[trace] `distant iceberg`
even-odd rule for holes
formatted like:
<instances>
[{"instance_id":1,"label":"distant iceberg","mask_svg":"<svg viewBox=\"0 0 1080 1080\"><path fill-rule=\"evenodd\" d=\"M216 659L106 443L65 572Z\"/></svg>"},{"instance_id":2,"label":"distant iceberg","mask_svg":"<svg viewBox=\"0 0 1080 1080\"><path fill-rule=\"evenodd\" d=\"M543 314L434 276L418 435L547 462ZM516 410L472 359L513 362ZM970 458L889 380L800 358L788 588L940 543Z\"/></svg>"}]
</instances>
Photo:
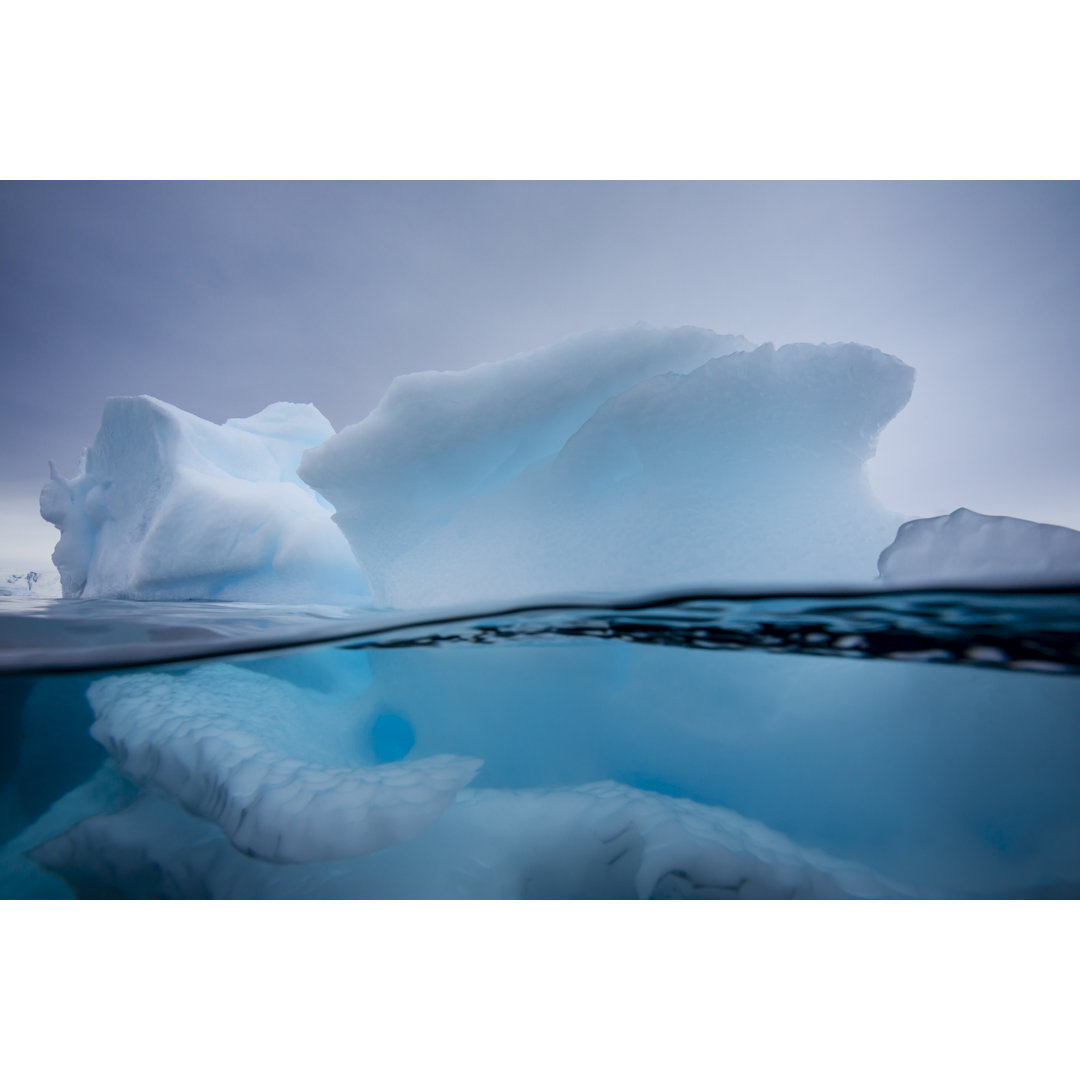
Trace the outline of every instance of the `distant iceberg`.
<instances>
[{"instance_id":1,"label":"distant iceberg","mask_svg":"<svg viewBox=\"0 0 1080 1080\"><path fill-rule=\"evenodd\" d=\"M61 595L60 577L57 571L51 567L46 570L14 570L0 569L0 597L56 598Z\"/></svg>"},{"instance_id":2,"label":"distant iceberg","mask_svg":"<svg viewBox=\"0 0 1080 1080\"><path fill-rule=\"evenodd\" d=\"M1074 583L1080 580L1080 531L1006 516L987 516L962 507L949 515L910 521L901 526L895 540L880 554L878 566L881 579L887 585L986 584Z\"/></svg>"},{"instance_id":3,"label":"distant iceberg","mask_svg":"<svg viewBox=\"0 0 1080 1080\"><path fill-rule=\"evenodd\" d=\"M295 475L302 452L333 435L333 428L313 405L278 403L249 418L214 424L148 396L108 399L98 435L85 454L79 475L66 481L54 469L41 494L41 514L62 531L53 555L65 597L171 600L346 601L368 597L367 583L330 515L330 507Z\"/></svg>"},{"instance_id":4,"label":"distant iceberg","mask_svg":"<svg viewBox=\"0 0 1080 1080\"><path fill-rule=\"evenodd\" d=\"M331 503L380 605L406 608L582 591L636 591L711 584L872 581L876 557L901 522L874 499L864 470L879 433L910 397L915 372L896 358L862 345L790 345L776 349L694 328L636 329L588 334L532 354L456 372L428 372L399 377L371 415L306 453L298 474Z\"/></svg>"}]
</instances>

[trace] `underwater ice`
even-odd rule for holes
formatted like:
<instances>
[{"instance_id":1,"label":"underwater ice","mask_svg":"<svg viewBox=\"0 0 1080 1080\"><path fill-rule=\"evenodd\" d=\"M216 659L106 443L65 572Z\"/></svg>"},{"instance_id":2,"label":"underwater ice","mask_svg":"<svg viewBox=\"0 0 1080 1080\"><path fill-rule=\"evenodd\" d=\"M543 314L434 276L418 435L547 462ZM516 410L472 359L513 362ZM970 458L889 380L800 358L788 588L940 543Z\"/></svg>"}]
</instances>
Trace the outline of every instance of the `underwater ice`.
<instances>
[{"instance_id":1,"label":"underwater ice","mask_svg":"<svg viewBox=\"0 0 1080 1080\"><path fill-rule=\"evenodd\" d=\"M858 344L751 348L746 341L696 329L638 329L589 334L529 355L456 372L427 372L399 377L371 415L306 453L298 474L330 502L380 605L408 608L583 591L637 591L708 584L872 581L876 557L902 520L880 507L870 490L864 467L881 429L907 403L915 373L898 359Z\"/></svg>"},{"instance_id":2,"label":"underwater ice","mask_svg":"<svg viewBox=\"0 0 1080 1080\"><path fill-rule=\"evenodd\" d=\"M881 580L890 585L910 584L991 583L1074 583L1080 581L1080 532L1069 528L1003 516L987 516L961 507L950 515L910 521L901 526L894 542L882 552L878 563Z\"/></svg>"},{"instance_id":3,"label":"underwater ice","mask_svg":"<svg viewBox=\"0 0 1080 1080\"><path fill-rule=\"evenodd\" d=\"M52 478L41 493L41 515L62 531L53 555L65 597L177 600L205 599L280 602L331 600L344 603L368 596L367 583L330 516L330 508L295 475L302 452L333 435L331 424L311 405L278 403L249 418L215 424L146 396L108 399L98 433L74 479L65 481L52 466Z\"/></svg>"},{"instance_id":4,"label":"underwater ice","mask_svg":"<svg viewBox=\"0 0 1080 1080\"><path fill-rule=\"evenodd\" d=\"M435 825L410 843L363 858L300 866L282 866L242 855L213 827L154 795L144 795L121 812L91 816L30 852L38 865L64 877L84 894L179 898L495 898L795 899L899 898L910 895L866 868L798 847L782 836L735 813L608 783L575 789L513 792L465 791Z\"/></svg>"},{"instance_id":5,"label":"underwater ice","mask_svg":"<svg viewBox=\"0 0 1080 1080\"><path fill-rule=\"evenodd\" d=\"M272 862L307 862L343 858L398 844L422 831L442 813L483 764L480 760L443 755L415 759L407 763L381 763L359 754L351 711L268 676L210 665L182 678L150 674L106 679L92 686L87 694L97 718L89 733L109 751L127 777L171 796L193 814L214 821L240 852Z\"/></svg>"},{"instance_id":6,"label":"underwater ice","mask_svg":"<svg viewBox=\"0 0 1080 1080\"><path fill-rule=\"evenodd\" d=\"M301 689L287 679L223 665L209 665L179 677L153 674L113 677L94 683L88 695L96 716L91 732L112 758L89 782L86 796L70 795L50 826L38 827L17 848L86 895L197 897L457 896L462 897L812 898L895 897L909 894L863 866L805 847L733 811L606 781L550 788L464 787L484 763L451 755L413 756L407 739L397 745L408 761L375 763L386 736L360 738L356 695L366 680L329 678L322 690ZM124 789L109 777L117 770L131 783ZM95 791L102 804L91 814Z\"/></svg>"},{"instance_id":7,"label":"underwater ice","mask_svg":"<svg viewBox=\"0 0 1080 1080\"><path fill-rule=\"evenodd\" d=\"M318 650L196 666L182 673L147 672L36 684L25 711L17 787L27 816L10 823L0 857L0 895L227 897L570 897L704 898L1031 895L1080 881L1075 775L1080 753L1074 678L937 665L580 641L500 645ZM92 712L82 722L62 695L84 692Z\"/></svg>"}]
</instances>

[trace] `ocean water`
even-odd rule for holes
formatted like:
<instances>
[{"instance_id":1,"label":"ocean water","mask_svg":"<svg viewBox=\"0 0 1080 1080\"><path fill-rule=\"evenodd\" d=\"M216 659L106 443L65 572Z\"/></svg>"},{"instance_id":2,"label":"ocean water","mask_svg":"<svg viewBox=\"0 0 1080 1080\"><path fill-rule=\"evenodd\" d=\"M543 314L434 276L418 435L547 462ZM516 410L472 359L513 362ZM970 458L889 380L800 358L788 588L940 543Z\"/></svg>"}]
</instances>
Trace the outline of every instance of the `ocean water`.
<instances>
[{"instance_id":1,"label":"ocean water","mask_svg":"<svg viewBox=\"0 0 1080 1080\"><path fill-rule=\"evenodd\" d=\"M1079 897L1080 880L1080 589L739 594L708 592L640 598L578 597L502 610L398 613L327 607L24 600L0 601L0 897L73 898L782 898Z\"/></svg>"}]
</instances>

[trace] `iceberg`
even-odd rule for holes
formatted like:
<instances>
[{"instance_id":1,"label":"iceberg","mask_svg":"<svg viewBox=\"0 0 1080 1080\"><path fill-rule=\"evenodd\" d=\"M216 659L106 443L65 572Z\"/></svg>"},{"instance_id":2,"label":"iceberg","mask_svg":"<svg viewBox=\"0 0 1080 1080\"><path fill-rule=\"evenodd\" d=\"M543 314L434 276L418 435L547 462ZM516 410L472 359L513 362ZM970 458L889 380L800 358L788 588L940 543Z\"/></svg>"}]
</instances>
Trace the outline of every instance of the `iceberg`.
<instances>
[{"instance_id":1,"label":"iceberg","mask_svg":"<svg viewBox=\"0 0 1080 1080\"><path fill-rule=\"evenodd\" d=\"M1078 743L1075 679L924 663L870 662L833 657L671 647L587 638L412 645L377 637L373 648L327 647L229 662L205 661L182 671L106 673L74 683L90 706L89 722L49 723L63 705L43 679L24 727L38 749L19 757L14 784L27 812L12 824L0 871L36 859L24 887L42 888L41 870L59 875L78 895L266 897L572 897L705 898L1024 894L1079 880L1075 783ZM80 783L84 792L55 814L44 807ZM66 770L36 801L51 761Z\"/></svg>"},{"instance_id":2,"label":"iceberg","mask_svg":"<svg viewBox=\"0 0 1080 1080\"><path fill-rule=\"evenodd\" d=\"M54 598L61 596L60 578L58 572L51 568L47 570L0 570L0 597L19 597Z\"/></svg>"},{"instance_id":3,"label":"iceberg","mask_svg":"<svg viewBox=\"0 0 1080 1080\"><path fill-rule=\"evenodd\" d=\"M714 584L872 581L876 557L902 520L875 501L864 470L879 433L910 397L915 372L893 356L856 344L764 346L694 328L664 330L640 327L588 334L528 355L456 372L426 372L399 377L370 416L305 452L298 475L327 500L369 580L377 605L406 608L481 602L557 593L682 588Z\"/></svg>"},{"instance_id":4,"label":"iceberg","mask_svg":"<svg viewBox=\"0 0 1080 1080\"><path fill-rule=\"evenodd\" d=\"M41 492L41 515L62 532L53 555L64 597L157 600L247 600L284 603L315 600L364 601L369 595L368 585L331 517L330 507L295 474L302 452L332 436L334 429L312 404L277 403L248 418L228 420L220 426L148 396L109 398L96 439L84 455L78 476L64 480L50 462L51 478Z\"/></svg>"},{"instance_id":5,"label":"iceberg","mask_svg":"<svg viewBox=\"0 0 1080 1080\"><path fill-rule=\"evenodd\" d=\"M213 424L149 397L112 399L74 480L54 475L41 494L41 513L62 531L54 559L69 606L7 601L8 678L0 680L0 895L195 898L586 897L750 899L772 897L1077 896L1080 880L1075 590L961 596L874 588L874 564L884 585L1078 580L1080 533L967 511L904 524L874 499L865 472L879 433L908 399L915 376L899 359L860 344L761 346L706 330L637 328L591 334L497 364L400 378L368 418L338 434L313 406L279 403L250 418ZM20 567L0 587L36 597L45 580ZM797 595L732 597L726 586L791 584ZM350 599L403 610L469 603L473 611L355 612ZM867 589L843 598L824 587L862 582Z\"/></svg>"},{"instance_id":6,"label":"iceberg","mask_svg":"<svg viewBox=\"0 0 1080 1080\"><path fill-rule=\"evenodd\" d=\"M67 833L84 821L118 812L131 804L138 796L137 789L117 771L111 761L106 761L83 783L68 791L19 834L0 846L0 899L74 899L77 893L65 881L32 857L33 850Z\"/></svg>"},{"instance_id":7,"label":"iceberg","mask_svg":"<svg viewBox=\"0 0 1080 1080\"><path fill-rule=\"evenodd\" d=\"M1080 531L1007 516L989 516L961 508L948 515L909 521L900 526L894 541L879 556L878 567L881 580L888 585L1077 583L1080 579Z\"/></svg>"},{"instance_id":8,"label":"iceberg","mask_svg":"<svg viewBox=\"0 0 1080 1080\"><path fill-rule=\"evenodd\" d=\"M182 674L144 673L98 678L86 692L95 717L89 733L110 756L82 785L0 853L0 866L29 856L36 868L19 873L29 887L40 887L40 870L60 875L78 895L201 897L488 897L785 898L898 897L914 893L858 862L827 854L728 808L604 779L584 780L580 763L560 762L569 748L567 727L593 728L592 741L602 734L591 701L569 725L552 724L551 747L514 767L498 743L515 740L508 687L499 695L503 714L487 734L440 710L392 716L378 707L391 689L375 677L367 657L346 652L230 664L207 663ZM482 758L434 751L447 738L487 745L501 757L487 778ZM598 760L591 767L601 777L607 768ZM558 781L577 770L578 782Z\"/></svg>"},{"instance_id":9,"label":"iceberg","mask_svg":"<svg viewBox=\"0 0 1080 1080\"><path fill-rule=\"evenodd\" d=\"M366 761L359 757L356 709L313 692L304 693L286 681L257 673L211 665L182 677L149 674L106 679L92 685L87 695L97 717L90 732L131 780L172 796L191 813L215 822L243 854L281 863L331 860L366 853L403 842L425 829L450 805L459 789L473 779L483 762L448 754L417 758L406 763Z\"/></svg>"},{"instance_id":10,"label":"iceberg","mask_svg":"<svg viewBox=\"0 0 1080 1080\"><path fill-rule=\"evenodd\" d=\"M734 812L605 782L575 789L543 791L466 790L433 828L410 842L363 857L300 865L279 865L240 854L213 826L186 813L174 803L148 793L121 811L90 816L28 852L36 867L59 875L82 897L257 899L429 898L484 899L900 899L916 895L861 865L802 848L769 829Z\"/></svg>"}]
</instances>

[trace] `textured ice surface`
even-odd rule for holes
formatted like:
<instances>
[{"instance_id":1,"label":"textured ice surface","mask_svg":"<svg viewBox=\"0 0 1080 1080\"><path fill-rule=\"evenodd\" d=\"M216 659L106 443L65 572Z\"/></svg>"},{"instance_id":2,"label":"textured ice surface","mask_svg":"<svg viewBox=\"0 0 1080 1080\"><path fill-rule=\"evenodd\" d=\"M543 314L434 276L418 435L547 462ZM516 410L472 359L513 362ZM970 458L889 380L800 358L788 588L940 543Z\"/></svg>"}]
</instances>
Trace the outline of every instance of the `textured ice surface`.
<instances>
[{"instance_id":1,"label":"textured ice surface","mask_svg":"<svg viewBox=\"0 0 1080 1080\"><path fill-rule=\"evenodd\" d=\"M67 481L55 471L41 493L41 515L62 531L52 559L59 569L64 596L170 600L217 599L286 602L326 599L341 602L367 595L367 585L340 533L331 520L329 507L295 475L302 452L334 434L330 423L311 405L278 403L251 417L217 425L149 397L109 398L97 436L85 454L79 475Z\"/></svg>"},{"instance_id":2,"label":"textured ice surface","mask_svg":"<svg viewBox=\"0 0 1080 1080\"><path fill-rule=\"evenodd\" d=\"M428 606L557 592L648 589L711 583L872 580L875 558L900 521L876 504L863 470L880 430L909 399L914 372L895 358L860 345L789 345L778 350L696 329L639 329L586 335L530 355L463 371L414 374L399 378L369 417L305 453L299 474L326 497L367 574L377 603L398 607Z\"/></svg>"},{"instance_id":3,"label":"textured ice surface","mask_svg":"<svg viewBox=\"0 0 1080 1080\"><path fill-rule=\"evenodd\" d=\"M987 516L962 508L946 516L908 521L899 528L895 541L880 554L878 565L881 580L889 585L951 583L1080 583L1080 532L1069 528L1003 516Z\"/></svg>"},{"instance_id":4,"label":"textured ice surface","mask_svg":"<svg viewBox=\"0 0 1080 1080\"><path fill-rule=\"evenodd\" d=\"M89 731L114 758L126 776L167 793L194 814L215 822L241 852L273 862L305 862L342 858L401 843L429 826L477 772L483 762L449 754L378 764L378 745L365 760L361 740L363 714L347 696L309 689L253 671L210 665L183 676L149 674L110 678L94 683L87 694L97 718Z\"/></svg>"},{"instance_id":5,"label":"textured ice surface","mask_svg":"<svg viewBox=\"0 0 1080 1080\"><path fill-rule=\"evenodd\" d=\"M239 855L212 826L153 796L144 797L120 813L93 816L32 852L39 865L59 873L82 893L175 898L314 898L359 897L733 899L778 898L893 898L910 894L861 866L798 847L784 837L733 812L609 783L599 783L575 789L514 791L466 790L436 824L412 841L362 858L286 867Z\"/></svg>"},{"instance_id":6,"label":"textured ice surface","mask_svg":"<svg viewBox=\"0 0 1080 1080\"><path fill-rule=\"evenodd\" d=\"M487 685L499 713L470 719L453 704L453 688L434 682L447 696L431 711L393 709L402 699L395 683L374 681L368 655L325 650L233 664L205 664L185 673L110 676L92 683L86 693L96 718L89 730L114 761L62 811L22 835L10 850L21 860L32 847L37 867L60 874L80 895L258 897L288 896L631 897L710 898L896 896L906 892L863 866L807 848L734 811L607 780L562 784L560 776L600 776L617 764L589 696L578 711L539 701L537 717L516 707L519 668L511 668L512 683ZM454 742L487 745L501 758L493 772L494 785L465 787L483 773L478 756L431 752L432 746ZM596 756L575 761L574 727L596 746ZM630 716L625 750L634 755L644 748ZM129 783L110 780L113 765Z\"/></svg>"},{"instance_id":7,"label":"textured ice surface","mask_svg":"<svg viewBox=\"0 0 1080 1080\"><path fill-rule=\"evenodd\" d=\"M61 878L49 872L30 856L33 849L69 831L79 823L102 814L118 811L132 802L138 796L134 785L122 777L111 762L106 762L84 783L68 792L52 804L44 813L12 839L0 847L0 899L70 899L75 895Z\"/></svg>"}]
</instances>

